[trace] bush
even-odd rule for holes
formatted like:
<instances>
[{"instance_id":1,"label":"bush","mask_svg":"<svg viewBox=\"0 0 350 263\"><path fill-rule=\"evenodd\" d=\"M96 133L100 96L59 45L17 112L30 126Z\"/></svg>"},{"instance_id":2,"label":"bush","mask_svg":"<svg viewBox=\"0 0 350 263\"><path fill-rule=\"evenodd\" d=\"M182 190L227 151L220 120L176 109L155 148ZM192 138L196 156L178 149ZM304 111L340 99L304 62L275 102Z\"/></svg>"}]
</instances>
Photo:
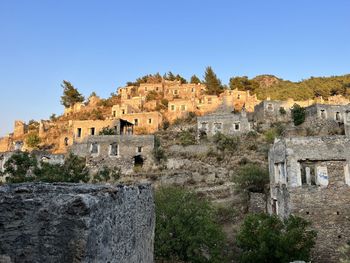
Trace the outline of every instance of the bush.
<instances>
[{"instance_id":1,"label":"bush","mask_svg":"<svg viewBox=\"0 0 350 263\"><path fill-rule=\"evenodd\" d=\"M155 247L155 255L157 260L167 260L175 262L183 261L184 262L194 262L203 263L208 262L215 263L224 262L221 255L224 244L224 235L221 229L217 223L214 214L214 210L208 201L202 200L193 193L177 188L172 187L168 188L161 188L157 190L155 194L156 214Z\"/></svg>"},{"instance_id":2,"label":"bush","mask_svg":"<svg viewBox=\"0 0 350 263\"><path fill-rule=\"evenodd\" d=\"M270 144L274 142L275 139L278 135L276 129L272 128L268 130L264 133L264 134L266 142Z\"/></svg>"},{"instance_id":3,"label":"bush","mask_svg":"<svg viewBox=\"0 0 350 263\"><path fill-rule=\"evenodd\" d=\"M286 111L284 107L280 107L279 111L281 115L286 115L287 112Z\"/></svg>"},{"instance_id":4,"label":"bush","mask_svg":"<svg viewBox=\"0 0 350 263\"><path fill-rule=\"evenodd\" d=\"M34 171L37 167L37 161L35 157L26 152L19 152L14 154L8 159L4 165L4 175L8 175L10 176L5 178L8 183L13 183L30 182L35 180L35 177L33 173Z\"/></svg>"},{"instance_id":5,"label":"bush","mask_svg":"<svg viewBox=\"0 0 350 263\"><path fill-rule=\"evenodd\" d=\"M304 108L297 104L294 104L294 105L291 110L293 122L295 126L297 126L303 123L305 120L306 113L305 108Z\"/></svg>"},{"instance_id":6,"label":"bush","mask_svg":"<svg viewBox=\"0 0 350 263\"><path fill-rule=\"evenodd\" d=\"M41 162L39 166L36 157L25 152L20 152L11 156L4 166L5 169L4 174L10 175L5 179L9 183L36 182L42 181L43 182L73 182L71 183L86 182L89 180L88 171L85 165L85 159L76 156L72 154L68 155L63 165L57 164L53 164Z\"/></svg>"},{"instance_id":7,"label":"bush","mask_svg":"<svg viewBox=\"0 0 350 263\"><path fill-rule=\"evenodd\" d=\"M170 124L171 123L167 120L164 121L162 126L163 130L167 130L169 128Z\"/></svg>"},{"instance_id":8,"label":"bush","mask_svg":"<svg viewBox=\"0 0 350 263\"><path fill-rule=\"evenodd\" d=\"M158 137L155 137L154 147L153 152L153 156L156 161L158 164L161 163L162 160L165 161L167 160L164 149L161 146L161 145L160 141Z\"/></svg>"},{"instance_id":9,"label":"bush","mask_svg":"<svg viewBox=\"0 0 350 263\"><path fill-rule=\"evenodd\" d=\"M31 148L37 148L41 141L38 134L36 133L29 133L26 139L26 144Z\"/></svg>"},{"instance_id":10,"label":"bush","mask_svg":"<svg viewBox=\"0 0 350 263\"><path fill-rule=\"evenodd\" d=\"M187 131L181 131L179 135L180 143L183 146L193 145L196 144L196 141L195 137L191 132Z\"/></svg>"},{"instance_id":11,"label":"bush","mask_svg":"<svg viewBox=\"0 0 350 263\"><path fill-rule=\"evenodd\" d=\"M292 262L296 260L310 261L310 252L315 243L316 233L315 231L308 230L310 223L299 217L290 216L289 218L283 221L276 216L270 216L266 214L251 214L246 217L242 226L237 236L237 245L242 251L239 261L243 263L268 262L284 263L285 262Z\"/></svg>"},{"instance_id":12,"label":"bush","mask_svg":"<svg viewBox=\"0 0 350 263\"><path fill-rule=\"evenodd\" d=\"M93 183L110 182L108 181L116 182L120 177L120 170L111 169L106 166L105 166L95 174L93 178Z\"/></svg>"},{"instance_id":13,"label":"bush","mask_svg":"<svg viewBox=\"0 0 350 263\"><path fill-rule=\"evenodd\" d=\"M146 96L146 102L154 100L156 100L159 95L156 91L149 91L147 95Z\"/></svg>"},{"instance_id":14,"label":"bush","mask_svg":"<svg viewBox=\"0 0 350 263\"><path fill-rule=\"evenodd\" d=\"M99 135L117 135L117 133L116 129L112 128L109 128L109 126L105 127L103 127L101 131L100 130Z\"/></svg>"},{"instance_id":15,"label":"bush","mask_svg":"<svg viewBox=\"0 0 350 263\"><path fill-rule=\"evenodd\" d=\"M233 180L236 184L238 189L241 189L252 192L258 192L262 193L265 192L266 186L268 185L269 181L269 175L268 170L257 165L258 164L247 163L239 169L238 173L234 178L233 176Z\"/></svg>"},{"instance_id":16,"label":"bush","mask_svg":"<svg viewBox=\"0 0 350 263\"><path fill-rule=\"evenodd\" d=\"M213 141L216 145L216 147L219 151L223 152L227 151L228 152L234 152L238 148L240 141L239 137L237 136L227 136L219 132L213 136Z\"/></svg>"}]
</instances>

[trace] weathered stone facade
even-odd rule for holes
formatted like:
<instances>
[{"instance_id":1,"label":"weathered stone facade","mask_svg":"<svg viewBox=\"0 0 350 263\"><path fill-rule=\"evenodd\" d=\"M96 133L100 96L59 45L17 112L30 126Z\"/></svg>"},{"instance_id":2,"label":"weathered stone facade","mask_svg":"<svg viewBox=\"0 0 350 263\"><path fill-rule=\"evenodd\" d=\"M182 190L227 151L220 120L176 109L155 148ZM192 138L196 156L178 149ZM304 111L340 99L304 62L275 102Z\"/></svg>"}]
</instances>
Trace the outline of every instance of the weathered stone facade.
<instances>
[{"instance_id":1,"label":"weathered stone facade","mask_svg":"<svg viewBox=\"0 0 350 263\"><path fill-rule=\"evenodd\" d=\"M151 167L153 162L152 157L152 152L154 148L154 135L105 135L103 136L90 136L79 142L72 145L71 152L81 157L85 157L91 174L96 172L105 166L116 170L120 170L123 174L128 174L132 173L135 166L146 167Z\"/></svg>"},{"instance_id":2,"label":"weathered stone facade","mask_svg":"<svg viewBox=\"0 0 350 263\"><path fill-rule=\"evenodd\" d=\"M83 262L153 263L153 249L155 220L153 196L150 185L124 186L120 185L116 186L77 184L50 184L38 183L0 186L0 257L14 263L21 262Z\"/></svg>"},{"instance_id":3,"label":"weathered stone facade","mask_svg":"<svg viewBox=\"0 0 350 263\"><path fill-rule=\"evenodd\" d=\"M348 218L350 218L350 177L349 173L350 155L350 139L343 136L329 136L325 137L290 138L276 141L270 150L269 155L270 185L271 197L268 208L270 213L275 213L282 217L286 217L291 214L303 217L311 222L313 227L318 233L316 245L314 252L314 262L339 262L339 247L345 244L350 238L350 223Z\"/></svg>"},{"instance_id":4,"label":"weathered stone facade","mask_svg":"<svg viewBox=\"0 0 350 263\"><path fill-rule=\"evenodd\" d=\"M197 124L198 136L200 137L201 135L212 136L219 132L228 135L238 135L250 131L250 124L246 115L245 111L239 113L221 112L217 112L210 114L202 116L197 117Z\"/></svg>"}]
</instances>

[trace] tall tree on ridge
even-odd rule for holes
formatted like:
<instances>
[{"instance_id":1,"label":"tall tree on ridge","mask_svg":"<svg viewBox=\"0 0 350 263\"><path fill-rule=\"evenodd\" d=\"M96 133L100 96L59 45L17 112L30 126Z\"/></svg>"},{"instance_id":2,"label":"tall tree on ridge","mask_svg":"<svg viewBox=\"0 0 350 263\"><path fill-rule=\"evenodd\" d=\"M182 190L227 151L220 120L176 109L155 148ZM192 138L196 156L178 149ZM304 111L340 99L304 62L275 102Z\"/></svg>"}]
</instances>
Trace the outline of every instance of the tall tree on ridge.
<instances>
[{"instance_id":1,"label":"tall tree on ridge","mask_svg":"<svg viewBox=\"0 0 350 263\"><path fill-rule=\"evenodd\" d=\"M63 80L63 84L61 84L61 86L63 89L63 96L61 96L61 104L65 106L66 107L70 107L74 105L75 103L84 101L84 98L79 92L69 81Z\"/></svg>"},{"instance_id":2,"label":"tall tree on ridge","mask_svg":"<svg viewBox=\"0 0 350 263\"><path fill-rule=\"evenodd\" d=\"M207 94L212 95L218 95L223 91L223 87L220 80L216 75L213 70L210 66L208 66L205 71L205 73L204 78L207 89Z\"/></svg>"},{"instance_id":3,"label":"tall tree on ridge","mask_svg":"<svg viewBox=\"0 0 350 263\"><path fill-rule=\"evenodd\" d=\"M195 75L193 75L190 80L190 83L195 84L201 83L201 80Z\"/></svg>"}]
</instances>

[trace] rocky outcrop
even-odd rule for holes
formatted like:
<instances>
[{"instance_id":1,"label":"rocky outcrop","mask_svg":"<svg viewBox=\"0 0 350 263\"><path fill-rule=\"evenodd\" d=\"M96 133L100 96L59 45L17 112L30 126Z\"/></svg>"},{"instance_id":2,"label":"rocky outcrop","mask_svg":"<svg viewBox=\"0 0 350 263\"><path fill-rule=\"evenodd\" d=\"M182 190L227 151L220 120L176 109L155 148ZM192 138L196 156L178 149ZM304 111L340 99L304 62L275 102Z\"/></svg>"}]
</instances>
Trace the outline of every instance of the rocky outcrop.
<instances>
[{"instance_id":1,"label":"rocky outcrop","mask_svg":"<svg viewBox=\"0 0 350 263\"><path fill-rule=\"evenodd\" d=\"M69 184L65 183L57 184L35 183L37 184L23 184L0 186L0 258L5 259L9 262L116 262L138 263L143 262L153 262L153 247L155 218L153 197L150 185L124 186L120 185L116 186L80 184Z\"/></svg>"}]
</instances>

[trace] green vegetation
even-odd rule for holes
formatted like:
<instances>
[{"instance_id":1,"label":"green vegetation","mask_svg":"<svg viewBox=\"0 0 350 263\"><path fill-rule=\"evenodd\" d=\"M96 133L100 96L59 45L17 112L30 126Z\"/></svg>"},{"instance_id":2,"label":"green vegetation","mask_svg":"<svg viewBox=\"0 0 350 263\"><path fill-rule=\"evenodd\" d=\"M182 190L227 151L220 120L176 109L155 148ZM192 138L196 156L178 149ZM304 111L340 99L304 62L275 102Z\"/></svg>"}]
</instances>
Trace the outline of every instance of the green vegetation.
<instances>
[{"instance_id":1,"label":"green vegetation","mask_svg":"<svg viewBox=\"0 0 350 263\"><path fill-rule=\"evenodd\" d=\"M34 155L30 155L29 153L25 152L19 152L11 156L4 166L4 174L10 175L5 179L9 183L34 182L87 182L89 178L88 176L88 172L85 166L85 158L80 158L72 154L68 155L63 165L55 164L51 164L44 162L40 162L40 166Z\"/></svg>"},{"instance_id":2,"label":"green vegetation","mask_svg":"<svg viewBox=\"0 0 350 263\"><path fill-rule=\"evenodd\" d=\"M284 100L292 97L295 100L304 100L321 96L326 100L329 96L338 95L342 95L349 98L350 92L350 73L349 75L326 77L314 77L298 82L294 82L283 80L271 75L261 75L249 80L245 77L238 77L233 86L241 90L251 90L256 93L259 99L266 99L268 96L272 99ZM256 87L252 89L249 87Z\"/></svg>"},{"instance_id":3,"label":"green vegetation","mask_svg":"<svg viewBox=\"0 0 350 263\"><path fill-rule=\"evenodd\" d=\"M240 141L239 137L237 136L227 136L219 132L213 136L213 141L217 147L215 148L221 152L232 152L236 151L239 145Z\"/></svg>"},{"instance_id":4,"label":"green vegetation","mask_svg":"<svg viewBox=\"0 0 350 263\"><path fill-rule=\"evenodd\" d=\"M37 148L41 141L39 136L37 132L31 132L31 134L30 132L26 138L26 144L31 148Z\"/></svg>"},{"instance_id":5,"label":"green vegetation","mask_svg":"<svg viewBox=\"0 0 350 263\"><path fill-rule=\"evenodd\" d=\"M155 136L155 139L153 152L153 156L155 160L158 164L162 162L160 161L166 161L167 159L164 149L161 147L161 143L159 138Z\"/></svg>"},{"instance_id":6,"label":"green vegetation","mask_svg":"<svg viewBox=\"0 0 350 263\"><path fill-rule=\"evenodd\" d=\"M246 162L245 163L239 170L238 173L234 178L233 176L233 181L235 182L237 189L241 190L245 190L251 192L256 192L263 193L266 191L268 183L269 183L269 173L267 169L260 166L260 165L252 163Z\"/></svg>"},{"instance_id":7,"label":"green vegetation","mask_svg":"<svg viewBox=\"0 0 350 263\"><path fill-rule=\"evenodd\" d=\"M305 108L304 108L297 104L294 104L294 105L291 110L292 116L293 121L294 125L298 126L298 125L302 124L305 120L305 114L306 116Z\"/></svg>"},{"instance_id":8,"label":"green vegetation","mask_svg":"<svg viewBox=\"0 0 350 263\"><path fill-rule=\"evenodd\" d=\"M158 93L155 91L149 91L146 96L146 102L150 101L155 100L158 98Z\"/></svg>"},{"instance_id":9,"label":"green vegetation","mask_svg":"<svg viewBox=\"0 0 350 263\"><path fill-rule=\"evenodd\" d=\"M258 82L253 80L249 80L247 76L242 76L244 77L234 77L230 78L229 82L229 86L231 90L232 90L236 89L245 91L248 90L252 92L253 94L259 88L259 84Z\"/></svg>"},{"instance_id":10,"label":"green vegetation","mask_svg":"<svg viewBox=\"0 0 350 263\"><path fill-rule=\"evenodd\" d=\"M251 214L246 217L242 226L237 236L237 244L242 251L240 257L240 262L243 263L268 262L283 263L297 260L310 261L310 252L315 243L316 233L315 231L308 230L310 223L299 217L290 216L289 218L283 221L276 216L270 216L266 214Z\"/></svg>"},{"instance_id":11,"label":"green vegetation","mask_svg":"<svg viewBox=\"0 0 350 263\"><path fill-rule=\"evenodd\" d=\"M204 80L205 85L206 83L207 90L207 94L212 95L219 95L224 90L220 80L216 75L213 70L210 66L208 66L205 71Z\"/></svg>"},{"instance_id":12,"label":"green vegetation","mask_svg":"<svg viewBox=\"0 0 350 263\"><path fill-rule=\"evenodd\" d=\"M94 183L100 183L110 182L115 182L119 180L120 176L120 170L111 169L106 166L105 166L95 174L92 181Z\"/></svg>"},{"instance_id":13,"label":"green vegetation","mask_svg":"<svg viewBox=\"0 0 350 263\"><path fill-rule=\"evenodd\" d=\"M101 131L100 130L99 135L117 135L117 133L116 129L112 128L111 129L108 125L107 127L103 127Z\"/></svg>"},{"instance_id":14,"label":"green vegetation","mask_svg":"<svg viewBox=\"0 0 350 263\"><path fill-rule=\"evenodd\" d=\"M68 81L64 80L62 85L61 86L63 89L63 96L61 96L61 103L66 107L70 107L74 105L75 103L84 101L84 98L72 84Z\"/></svg>"},{"instance_id":15,"label":"green vegetation","mask_svg":"<svg viewBox=\"0 0 350 263\"><path fill-rule=\"evenodd\" d=\"M191 84L197 84L201 83L201 81L196 75L192 75L190 81Z\"/></svg>"},{"instance_id":16,"label":"green vegetation","mask_svg":"<svg viewBox=\"0 0 350 263\"><path fill-rule=\"evenodd\" d=\"M195 135L189 131L185 130L187 131L181 131L178 136L179 136L180 143L182 146L186 146L196 144L196 142Z\"/></svg>"},{"instance_id":17,"label":"green vegetation","mask_svg":"<svg viewBox=\"0 0 350 263\"><path fill-rule=\"evenodd\" d=\"M225 241L224 235L215 219L214 215L215 211L209 202L199 198L193 193L177 188L171 187L169 188L161 188L157 190L155 194L156 214L155 247L155 255L157 260L167 260L173 262L179 262L214 263L225 262L221 256Z\"/></svg>"}]
</instances>

